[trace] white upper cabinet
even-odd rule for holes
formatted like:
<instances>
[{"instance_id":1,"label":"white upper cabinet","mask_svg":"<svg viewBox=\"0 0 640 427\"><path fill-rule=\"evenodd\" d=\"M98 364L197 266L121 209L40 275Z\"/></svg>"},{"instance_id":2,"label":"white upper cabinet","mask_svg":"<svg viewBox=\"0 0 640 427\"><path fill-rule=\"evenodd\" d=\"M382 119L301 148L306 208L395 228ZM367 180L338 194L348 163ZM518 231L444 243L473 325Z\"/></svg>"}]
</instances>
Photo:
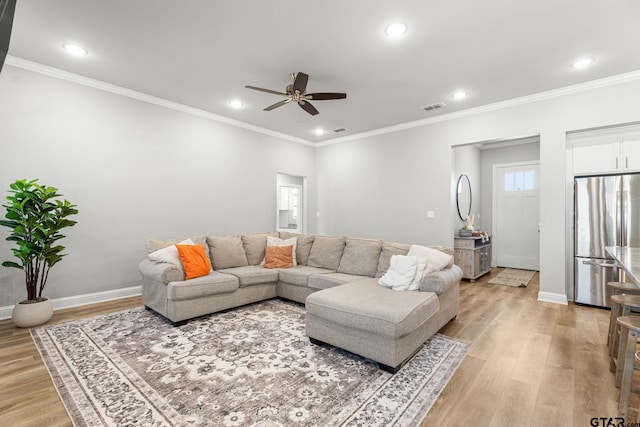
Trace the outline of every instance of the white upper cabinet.
<instances>
[{"instance_id":1,"label":"white upper cabinet","mask_svg":"<svg viewBox=\"0 0 640 427\"><path fill-rule=\"evenodd\" d=\"M633 126L618 131L612 130L581 134L573 134L570 138L572 149L573 175L591 175L636 172L640 172L640 128Z\"/></svg>"},{"instance_id":2,"label":"white upper cabinet","mask_svg":"<svg viewBox=\"0 0 640 427\"><path fill-rule=\"evenodd\" d=\"M626 171L636 171L640 170L640 137L633 138L626 138L623 142L623 151L622 156L623 166Z\"/></svg>"},{"instance_id":3,"label":"white upper cabinet","mask_svg":"<svg viewBox=\"0 0 640 427\"><path fill-rule=\"evenodd\" d=\"M620 141L611 142L595 144L591 143L576 145L573 148L573 167L574 175L581 175L610 173L617 172L620 166Z\"/></svg>"}]
</instances>

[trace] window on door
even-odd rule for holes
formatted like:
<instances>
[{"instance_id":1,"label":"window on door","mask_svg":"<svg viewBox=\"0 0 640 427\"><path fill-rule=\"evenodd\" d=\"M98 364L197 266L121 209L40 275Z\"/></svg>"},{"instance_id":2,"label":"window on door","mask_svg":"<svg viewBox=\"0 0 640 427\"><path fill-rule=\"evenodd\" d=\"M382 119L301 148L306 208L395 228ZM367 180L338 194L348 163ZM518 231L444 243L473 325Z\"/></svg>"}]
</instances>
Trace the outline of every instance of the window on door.
<instances>
[{"instance_id":1,"label":"window on door","mask_svg":"<svg viewBox=\"0 0 640 427\"><path fill-rule=\"evenodd\" d=\"M510 172L505 173L505 192L524 191L532 191L536 189L536 185L535 172L534 170L526 170L528 171Z\"/></svg>"}]
</instances>

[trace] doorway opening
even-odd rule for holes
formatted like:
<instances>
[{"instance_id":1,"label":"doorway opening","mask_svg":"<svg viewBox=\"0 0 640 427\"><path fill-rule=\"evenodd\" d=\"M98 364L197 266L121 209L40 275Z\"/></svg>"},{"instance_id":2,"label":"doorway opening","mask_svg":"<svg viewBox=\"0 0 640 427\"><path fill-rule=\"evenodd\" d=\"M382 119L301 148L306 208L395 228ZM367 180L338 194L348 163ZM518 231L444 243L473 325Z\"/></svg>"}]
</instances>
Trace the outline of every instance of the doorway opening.
<instances>
[{"instance_id":1,"label":"doorway opening","mask_svg":"<svg viewBox=\"0 0 640 427\"><path fill-rule=\"evenodd\" d=\"M495 181L494 168L499 165L511 164L540 163L540 135L531 135L522 137L497 140L482 141L453 147L453 162L452 187L455 191L455 179L462 174L466 174L470 179L473 196L473 200L470 213L474 220L474 228L488 233L491 237L492 250L491 255L491 267L503 266L512 267L497 262L498 251L504 251L509 252L508 246L510 242L502 240L496 223L495 188ZM519 229L513 237L519 240L524 238L539 243L538 219L527 221L527 229ZM460 220L454 200L452 196L453 234L457 236L460 230L467 222ZM511 211L513 207L502 204L500 208L503 215L512 218L517 218L517 214ZM539 216L539 199L535 207L531 205L530 210ZM513 180L529 178L529 175L512 175ZM539 260L539 249L534 249L538 254ZM540 175L535 175L538 180ZM518 268L515 264L512 268Z\"/></svg>"},{"instance_id":2,"label":"doorway opening","mask_svg":"<svg viewBox=\"0 0 640 427\"><path fill-rule=\"evenodd\" d=\"M276 205L276 227L277 231L286 231L301 234L306 231L306 177L277 173L277 180Z\"/></svg>"}]
</instances>

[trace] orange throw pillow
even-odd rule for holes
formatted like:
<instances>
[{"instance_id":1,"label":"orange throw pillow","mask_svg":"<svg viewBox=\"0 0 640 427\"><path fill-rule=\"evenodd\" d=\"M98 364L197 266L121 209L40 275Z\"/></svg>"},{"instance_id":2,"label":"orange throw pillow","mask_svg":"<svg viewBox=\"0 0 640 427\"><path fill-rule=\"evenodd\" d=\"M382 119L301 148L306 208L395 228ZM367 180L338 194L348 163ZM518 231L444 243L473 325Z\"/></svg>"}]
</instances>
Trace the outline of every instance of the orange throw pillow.
<instances>
[{"instance_id":1,"label":"orange throw pillow","mask_svg":"<svg viewBox=\"0 0 640 427\"><path fill-rule=\"evenodd\" d=\"M185 273L185 280L208 275L211 270L211 265L209 260L202 245L182 245L176 244L181 262L182 262Z\"/></svg>"},{"instance_id":2,"label":"orange throw pillow","mask_svg":"<svg viewBox=\"0 0 640 427\"><path fill-rule=\"evenodd\" d=\"M264 268L289 268L293 267L293 245L288 246L267 246L265 249L265 261Z\"/></svg>"}]
</instances>

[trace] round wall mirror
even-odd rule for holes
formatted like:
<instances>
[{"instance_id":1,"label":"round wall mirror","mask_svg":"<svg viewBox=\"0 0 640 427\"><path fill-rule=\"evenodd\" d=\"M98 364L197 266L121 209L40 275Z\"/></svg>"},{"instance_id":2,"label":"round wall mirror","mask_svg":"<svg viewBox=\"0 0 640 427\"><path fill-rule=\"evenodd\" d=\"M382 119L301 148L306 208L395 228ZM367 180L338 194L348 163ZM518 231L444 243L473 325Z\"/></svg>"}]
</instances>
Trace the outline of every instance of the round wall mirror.
<instances>
[{"instance_id":1,"label":"round wall mirror","mask_svg":"<svg viewBox=\"0 0 640 427\"><path fill-rule=\"evenodd\" d=\"M472 198L471 185L468 176L465 174L461 174L458 179L456 189L456 201L459 218L463 221L467 220L470 214L471 210Z\"/></svg>"}]
</instances>

